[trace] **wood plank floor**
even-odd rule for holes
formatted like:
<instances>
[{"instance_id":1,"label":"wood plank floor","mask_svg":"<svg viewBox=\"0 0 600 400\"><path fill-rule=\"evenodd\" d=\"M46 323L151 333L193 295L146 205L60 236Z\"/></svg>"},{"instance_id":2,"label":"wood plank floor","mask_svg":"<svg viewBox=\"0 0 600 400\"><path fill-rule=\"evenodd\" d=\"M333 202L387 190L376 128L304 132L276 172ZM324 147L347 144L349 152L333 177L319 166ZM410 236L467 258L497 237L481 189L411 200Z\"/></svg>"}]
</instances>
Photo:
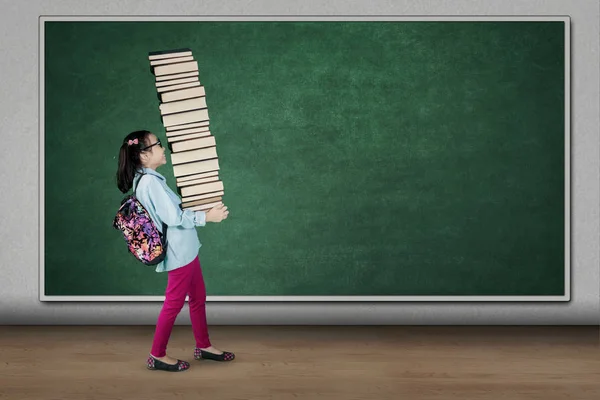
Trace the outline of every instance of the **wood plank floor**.
<instances>
[{"instance_id":1,"label":"wood plank floor","mask_svg":"<svg viewBox=\"0 0 600 400\"><path fill-rule=\"evenodd\" d=\"M415 327L333 326L297 327L219 326L210 328L212 345L236 353L236 360L230 363L219 363L212 361L194 361L191 355L194 343L190 326L175 326L168 349L171 356L191 361L191 370L179 373L146 370L145 363L154 330L153 326L24 326L0 326L0 399L30 400L87 399L282 399L445 399L536 399L543 400L563 399L600 400L600 352L598 327L468 327Z\"/></svg>"}]
</instances>

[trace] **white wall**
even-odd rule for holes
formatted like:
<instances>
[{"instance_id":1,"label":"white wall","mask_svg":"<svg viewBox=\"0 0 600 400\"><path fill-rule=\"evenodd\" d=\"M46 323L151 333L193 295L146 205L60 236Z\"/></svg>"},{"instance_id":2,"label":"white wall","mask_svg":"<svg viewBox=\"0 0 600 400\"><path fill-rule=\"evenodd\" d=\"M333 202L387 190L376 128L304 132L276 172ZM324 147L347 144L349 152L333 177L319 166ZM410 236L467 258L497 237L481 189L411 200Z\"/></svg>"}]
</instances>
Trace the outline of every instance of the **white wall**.
<instances>
[{"instance_id":1,"label":"white wall","mask_svg":"<svg viewBox=\"0 0 600 400\"><path fill-rule=\"evenodd\" d=\"M209 324L585 324L596 325L600 323L599 234L599 36L600 7L597 0L562 1L485 0L427 1L303 1L288 4L278 0L266 1L131 1L119 0L98 2L30 0L23 2L1 0L2 21L0 25L2 94L0 98L1 131L0 158L2 162L0 204L1 221L0 238L0 324L154 324L161 303L41 303L38 299L38 216L39 203L38 136L38 16L43 15L344 15L561 15L570 15L572 30L572 200L572 301L568 303L353 303L317 304L309 303L224 303L208 305ZM185 309L176 323L189 324L189 318Z\"/></svg>"}]
</instances>

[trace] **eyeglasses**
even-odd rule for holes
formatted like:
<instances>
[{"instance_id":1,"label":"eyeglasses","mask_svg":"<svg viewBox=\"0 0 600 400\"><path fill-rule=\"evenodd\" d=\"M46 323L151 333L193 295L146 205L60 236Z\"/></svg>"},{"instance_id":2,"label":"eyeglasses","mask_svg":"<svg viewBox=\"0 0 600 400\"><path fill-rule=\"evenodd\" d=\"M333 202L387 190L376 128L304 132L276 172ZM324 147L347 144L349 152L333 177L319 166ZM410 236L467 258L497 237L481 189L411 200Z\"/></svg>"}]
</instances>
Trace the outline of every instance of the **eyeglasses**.
<instances>
[{"instance_id":1,"label":"eyeglasses","mask_svg":"<svg viewBox=\"0 0 600 400\"><path fill-rule=\"evenodd\" d=\"M143 151L149 149L154 146L157 145L162 148L163 147L161 142L160 139L155 143L141 149L141 151Z\"/></svg>"}]
</instances>

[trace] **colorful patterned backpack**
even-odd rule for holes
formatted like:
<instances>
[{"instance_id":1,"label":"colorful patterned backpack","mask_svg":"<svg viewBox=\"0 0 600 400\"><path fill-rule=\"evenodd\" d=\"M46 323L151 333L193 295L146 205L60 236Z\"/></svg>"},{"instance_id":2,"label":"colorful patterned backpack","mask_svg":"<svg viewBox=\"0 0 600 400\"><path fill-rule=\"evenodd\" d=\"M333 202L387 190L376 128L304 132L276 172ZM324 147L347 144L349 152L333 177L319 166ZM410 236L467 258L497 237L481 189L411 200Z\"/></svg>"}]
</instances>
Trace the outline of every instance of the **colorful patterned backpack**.
<instances>
[{"instance_id":1,"label":"colorful patterned backpack","mask_svg":"<svg viewBox=\"0 0 600 400\"><path fill-rule=\"evenodd\" d=\"M137 259L144 264L150 266L155 265L163 261L166 255L168 244L166 237L167 231L167 226L163 221L163 234L159 231L147 211L135 196L135 187L133 193L122 200L121 205L115 216L113 223L113 227L122 232L124 238L130 252ZM143 175L138 181L142 179Z\"/></svg>"}]
</instances>

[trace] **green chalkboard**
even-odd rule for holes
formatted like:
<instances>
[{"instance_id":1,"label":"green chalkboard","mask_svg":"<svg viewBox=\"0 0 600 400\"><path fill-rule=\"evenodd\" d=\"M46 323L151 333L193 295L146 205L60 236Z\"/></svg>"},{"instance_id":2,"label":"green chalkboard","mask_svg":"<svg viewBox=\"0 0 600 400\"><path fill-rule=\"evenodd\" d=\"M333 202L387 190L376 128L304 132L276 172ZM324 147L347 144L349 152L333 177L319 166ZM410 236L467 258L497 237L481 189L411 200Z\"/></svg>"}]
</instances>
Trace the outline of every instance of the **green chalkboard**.
<instances>
[{"instance_id":1,"label":"green chalkboard","mask_svg":"<svg viewBox=\"0 0 600 400\"><path fill-rule=\"evenodd\" d=\"M47 296L163 296L167 275L139 264L128 252L120 234L111 224L122 197L115 184L118 150L124 135L134 130L149 129L166 143L154 78L149 67L148 52L188 47L198 61L200 82L205 88L212 133L215 137L229 219L197 229L203 245L199 253L209 296L565 296L565 168L565 22L321 21L234 21L154 22L47 21L42 24L43 133L43 293ZM176 189L171 161L159 170Z\"/></svg>"}]
</instances>

